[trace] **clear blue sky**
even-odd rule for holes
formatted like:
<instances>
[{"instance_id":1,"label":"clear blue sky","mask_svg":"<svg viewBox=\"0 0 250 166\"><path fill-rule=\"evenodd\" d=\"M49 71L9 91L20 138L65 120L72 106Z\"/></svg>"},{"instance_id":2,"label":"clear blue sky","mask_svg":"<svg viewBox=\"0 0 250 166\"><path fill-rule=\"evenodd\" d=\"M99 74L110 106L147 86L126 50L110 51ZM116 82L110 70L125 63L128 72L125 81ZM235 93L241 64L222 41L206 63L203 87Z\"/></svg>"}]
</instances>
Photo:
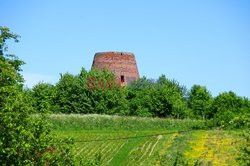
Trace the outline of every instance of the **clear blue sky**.
<instances>
[{"instance_id":1,"label":"clear blue sky","mask_svg":"<svg viewBox=\"0 0 250 166\"><path fill-rule=\"evenodd\" d=\"M59 73L69 72L75 74L83 67L89 70L92 64L94 53L102 51L123 51L135 53L140 74L152 78L156 78L164 73L168 78L175 79L189 88L194 84L206 85L214 96L222 92L231 90L242 96L250 97L250 0L244 0L173 0L169 1L165 0L159 1L134 0L112 1L83 0L79 1L71 0L44 0L40 1L32 0L0 0L1 13L0 18L0 25L10 27L13 32L21 35L20 43L16 44L10 43L9 53L14 53L26 62L23 72L27 85L31 86L42 80L53 83L59 79Z\"/></svg>"}]
</instances>

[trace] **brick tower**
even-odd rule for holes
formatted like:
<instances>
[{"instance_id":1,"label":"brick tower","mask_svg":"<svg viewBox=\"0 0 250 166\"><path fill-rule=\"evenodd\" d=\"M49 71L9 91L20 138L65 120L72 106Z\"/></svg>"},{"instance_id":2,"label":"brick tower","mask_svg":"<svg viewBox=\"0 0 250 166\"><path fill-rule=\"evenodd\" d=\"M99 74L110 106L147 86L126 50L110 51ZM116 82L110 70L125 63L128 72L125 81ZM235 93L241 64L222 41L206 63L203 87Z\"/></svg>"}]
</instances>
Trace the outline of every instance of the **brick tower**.
<instances>
[{"instance_id":1,"label":"brick tower","mask_svg":"<svg viewBox=\"0 0 250 166\"><path fill-rule=\"evenodd\" d=\"M128 83L132 80L138 79L139 78L139 74L136 62L135 57L133 53L123 52L100 52L95 54L92 66L92 68L102 69L106 67L114 73L116 77L117 78L121 80L121 82Z\"/></svg>"}]
</instances>

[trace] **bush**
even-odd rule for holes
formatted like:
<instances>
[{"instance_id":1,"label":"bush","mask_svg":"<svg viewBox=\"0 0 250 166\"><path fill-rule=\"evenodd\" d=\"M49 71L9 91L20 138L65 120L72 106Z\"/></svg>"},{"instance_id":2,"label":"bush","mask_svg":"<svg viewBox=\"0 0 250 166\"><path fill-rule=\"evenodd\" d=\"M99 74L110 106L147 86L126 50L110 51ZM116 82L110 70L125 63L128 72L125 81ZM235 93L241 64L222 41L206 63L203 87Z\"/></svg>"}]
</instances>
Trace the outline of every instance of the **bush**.
<instances>
[{"instance_id":1,"label":"bush","mask_svg":"<svg viewBox=\"0 0 250 166\"><path fill-rule=\"evenodd\" d=\"M229 123L227 127L230 128L238 129L241 128L248 128L249 130L250 126L250 114L242 114L244 115L240 115L233 118Z\"/></svg>"}]
</instances>

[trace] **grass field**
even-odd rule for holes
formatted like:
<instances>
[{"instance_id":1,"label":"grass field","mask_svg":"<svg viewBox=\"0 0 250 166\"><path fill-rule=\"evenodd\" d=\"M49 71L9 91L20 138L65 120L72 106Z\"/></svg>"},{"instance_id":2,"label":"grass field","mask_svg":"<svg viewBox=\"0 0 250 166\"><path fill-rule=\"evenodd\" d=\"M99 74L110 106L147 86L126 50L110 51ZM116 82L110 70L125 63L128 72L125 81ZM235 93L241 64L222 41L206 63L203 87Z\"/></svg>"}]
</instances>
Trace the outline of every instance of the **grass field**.
<instances>
[{"instance_id":1,"label":"grass field","mask_svg":"<svg viewBox=\"0 0 250 166\"><path fill-rule=\"evenodd\" d=\"M124 117L100 115L52 115L50 119L53 125L53 131L60 137L70 137L75 140L74 149L75 155L83 156L86 160L93 161L99 160L102 165L173 165L177 163L192 165L237 165L237 157L240 156L240 146L244 143L240 136L240 131L228 131L216 129L211 130L194 130L199 126L204 125L204 121L192 120L177 120L169 119Z\"/></svg>"}]
</instances>

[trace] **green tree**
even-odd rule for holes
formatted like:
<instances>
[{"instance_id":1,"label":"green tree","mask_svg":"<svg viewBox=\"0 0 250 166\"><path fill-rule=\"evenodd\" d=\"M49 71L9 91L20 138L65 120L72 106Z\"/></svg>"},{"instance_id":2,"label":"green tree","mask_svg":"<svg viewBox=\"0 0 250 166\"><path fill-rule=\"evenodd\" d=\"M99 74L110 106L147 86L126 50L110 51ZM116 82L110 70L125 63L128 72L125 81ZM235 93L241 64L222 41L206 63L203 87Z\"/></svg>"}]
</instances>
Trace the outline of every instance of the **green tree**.
<instances>
[{"instance_id":1,"label":"green tree","mask_svg":"<svg viewBox=\"0 0 250 166\"><path fill-rule=\"evenodd\" d=\"M23 82L23 78L21 76L19 72L21 71L21 65L25 64L24 63L24 62L18 59L15 55L11 54L6 54L6 53L8 50L8 46L6 45L6 41L12 39L16 42L19 42L18 37L19 39L19 36L10 32L9 28L5 27L0 27L0 87L12 85L20 84Z\"/></svg>"},{"instance_id":2,"label":"green tree","mask_svg":"<svg viewBox=\"0 0 250 166\"><path fill-rule=\"evenodd\" d=\"M215 98L212 105L212 110L214 117L213 115L215 122L219 125L227 126L235 117L243 115L249 115L250 111L250 106L249 108L248 100L242 98L238 96L233 92L229 91L231 92L228 92L222 93Z\"/></svg>"},{"instance_id":3,"label":"green tree","mask_svg":"<svg viewBox=\"0 0 250 166\"><path fill-rule=\"evenodd\" d=\"M93 69L88 72L83 68L79 75L74 75L67 73L62 75L59 81L56 85L56 89L57 93L56 102L60 111L64 113L87 113L110 114L117 114L124 115L128 114L128 106L126 98L126 89L117 89L118 84L114 83L114 88L108 89L103 88L98 88L98 84L103 81L103 86L106 86L108 79L114 80L115 78L114 74L108 70L97 70ZM93 82L96 88L91 89L87 88L88 84L88 78L95 78L96 81Z\"/></svg>"},{"instance_id":4,"label":"green tree","mask_svg":"<svg viewBox=\"0 0 250 166\"><path fill-rule=\"evenodd\" d=\"M188 106L192 111L195 117L198 118L211 118L211 112L212 96L209 91L208 91L206 87L203 87L199 85L194 85L191 89L189 94L188 97Z\"/></svg>"},{"instance_id":5,"label":"green tree","mask_svg":"<svg viewBox=\"0 0 250 166\"><path fill-rule=\"evenodd\" d=\"M21 66L23 62L19 60L13 55L4 54L7 50L6 40L13 39L17 42L17 35L11 33L9 29L5 27L0 27L0 103L0 165L71 165L75 164L74 157L70 152L70 147L66 144L62 144L62 141L54 138L50 133L50 129L45 119L38 118L34 119L34 117L30 115L33 111L30 100L22 88L22 81L23 79L19 71L21 71Z\"/></svg>"},{"instance_id":6,"label":"green tree","mask_svg":"<svg viewBox=\"0 0 250 166\"><path fill-rule=\"evenodd\" d=\"M81 103L83 103L85 99L80 97L82 95L82 91L81 90L83 85L81 85L80 81L77 76L72 75L72 74L67 73L62 75L61 76L59 81L56 85L56 103L58 106L59 111L63 113L83 113L83 111L85 108L83 104Z\"/></svg>"},{"instance_id":7,"label":"green tree","mask_svg":"<svg viewBox=\"0 0 250 166\"><path fill-rule=\"evenodd\" d=\"M128 102L126 99L127 93L126 89L121 86L120 84L115 81L115 75L111 71L107 69L101 70L92 69L86 76L85 78L82 73L81 71L80 77L85 88L84 90L87 97L91 100L91 104L95 113L104 114L128 115L129 111ZM90 78L93 77L97 80L95 84L97 86L97 89L90 89L86 88L87 86L86 82L87 78ZM103 85L104 88L98 88L102 83L99 82L102 82L101 80L103 80ZM108 84L109 80L112 80L109 82L113 85ZM110 88L111 89L106 89L106 88Z\"/></svg>"},{"instance_id":8,"label":"green tree","mask_svg":"<svg viewBox=\"0 0 250 166\"><path fill-rule=\"evenodd\" d=\"M165 117L172 117L181 118L185 117L186 111L186 104L184 98L184 93L185 88L179 85L179 83L173 80L168 80L164 75L160 77L156 83L149 79L145 77L141 78L135 82L131 83L134 84L129 86L128 98L130 105L130 114L133 115L142 116Z\"/></svg>"},{"instance_id":9,"label":"green tree","mask_svg":"<svg viewBox=\"0 0 250 166\"><path fill-rule=\"evenodd\" d=\"M38 111L38 112L42 113L47 112L52 112L56 111L54 106L54 102L56 94L56 92L55 88L52 84L46 83L39 83L33 87L31 93L31 95L34 101L34 106Z\"/></svg>"}]
</instances>

